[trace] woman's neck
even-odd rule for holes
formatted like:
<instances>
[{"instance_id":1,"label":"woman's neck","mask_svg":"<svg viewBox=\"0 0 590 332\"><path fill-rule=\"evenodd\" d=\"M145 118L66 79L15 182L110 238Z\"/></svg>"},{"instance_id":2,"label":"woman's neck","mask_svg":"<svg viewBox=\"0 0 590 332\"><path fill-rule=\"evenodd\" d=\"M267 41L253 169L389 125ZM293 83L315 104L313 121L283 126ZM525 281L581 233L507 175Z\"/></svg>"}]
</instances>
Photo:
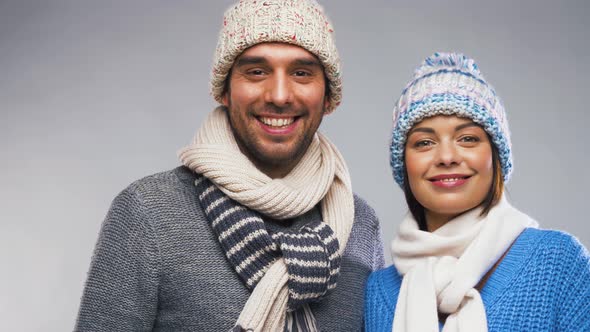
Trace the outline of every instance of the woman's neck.
<instances>
[{"instance_id":1,"label":"woman's neck","mask_svg":"<svg viewBox=\"0 0 590 332\"><path fill-rule=\"evenodd\" d=\"M457 216L458 215L446 214L440 214L427 210L425 210L425 215L427 230L429 232L433 232L444 225L449 221Z\"/></svg>"}]
</instances>

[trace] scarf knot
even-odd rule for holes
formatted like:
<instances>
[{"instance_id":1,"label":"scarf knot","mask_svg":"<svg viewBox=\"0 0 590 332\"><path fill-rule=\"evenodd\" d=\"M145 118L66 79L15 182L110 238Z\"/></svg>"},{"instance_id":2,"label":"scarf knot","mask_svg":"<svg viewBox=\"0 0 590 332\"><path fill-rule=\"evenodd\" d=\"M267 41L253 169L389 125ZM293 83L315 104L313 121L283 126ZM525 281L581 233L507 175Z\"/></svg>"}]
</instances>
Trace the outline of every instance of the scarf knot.
<instances>
[{"instance_id":1,"label":"scarf knot","mask_svg":"<svg viewBox=\"0 0 590 332\"><path fill-rule=\"evenodd\" d=\"M278 243L287 267L289 277L288 281L289 293L288 310L293 311L308 302L321 300L330 290L336 288L340 265L339 245L338 240L330 226L320 221L315 221L301 228L299 232L277 233L272 236Z\"/></svg>"},{"instance_id":2,"label":"scarf knot","mask_svg":"<svg viewBox=\"0 0 590 332\"><path fill-rule=\"evenodd\" d=\"M205 177L198 175L195 182L201 206L227 257L240 277L249 289L254 289L266 271L279 257L283 257L287 268L289 293L288 310L292 312L308 302L321 300L328 292L336 287L340 264L339 243L331 227L321 221L314 221L302 227L299 231L277 232L271 235L266 229L263 216L256 212L245 207L228 197Z\"/></svg>"}]
</instances>

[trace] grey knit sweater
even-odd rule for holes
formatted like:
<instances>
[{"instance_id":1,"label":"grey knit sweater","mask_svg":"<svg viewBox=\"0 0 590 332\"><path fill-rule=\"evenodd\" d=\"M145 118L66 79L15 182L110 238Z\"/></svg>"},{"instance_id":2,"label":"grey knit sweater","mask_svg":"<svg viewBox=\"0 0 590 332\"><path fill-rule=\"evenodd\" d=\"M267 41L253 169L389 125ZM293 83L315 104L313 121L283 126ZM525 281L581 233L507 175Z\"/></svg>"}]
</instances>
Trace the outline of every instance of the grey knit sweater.
<instances>
[{"instance_id":1,"label":"grey knit sweater","mask_svg":"<svg viewBox=\"0 0 590 332\"><path fill-rule=\"evenodd\" d=\"M82 299L75 331L229 331L234 325L250 293L227 261L214 234L207 221L196 197L195 174L184 166L173 170L150 176L133 183L116 197L104 222L96 245ZM322 331L358 331L363 329L363 303L365 283L370 272L382 267L384 261L378 221L373 210L361 199L355 196L355 220L350 238L343 257L337 288L324 301L310 305ZM268 229L294 229L319 217L319 209L315 208L291 222L266 222Z\"/></svg>"}]
</instances>

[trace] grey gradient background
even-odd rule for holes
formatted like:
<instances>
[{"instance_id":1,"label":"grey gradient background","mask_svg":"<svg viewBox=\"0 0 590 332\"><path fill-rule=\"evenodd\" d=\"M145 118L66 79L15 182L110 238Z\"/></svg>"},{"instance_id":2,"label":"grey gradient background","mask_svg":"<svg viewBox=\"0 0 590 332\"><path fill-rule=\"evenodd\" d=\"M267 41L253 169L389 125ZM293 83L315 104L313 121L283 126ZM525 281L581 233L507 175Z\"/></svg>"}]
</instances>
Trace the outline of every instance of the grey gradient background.
<instances>
[{"instance_id":1,"label":"grey gradient background","mask_svg":"<svg viewBox=\"0 0 590 332\"><path fill-rule=\"evenodd\" d=\"M207 92L210 66L223 11L234 1L160 1L0 0L0 144L1 150L0 195L0 313L3 331L71 331L92 252L103 217L115 195L131 182L143 176L177 166L176 150L189 142L205 115L216 105ZM588 101L590 6L587 1L377 1L327 0L322 2L335 26L337 42L344 65L344 101L335 113L326 117L321 128L340 148L351 170L354 189L375 208L381 221L388 262L390 241L406 209L403 196L390 175L387 151L392 107L413 70L424 57L438 50L459 50L475 58L487 79L494 85L505 103L511 127L516 169L508 189L513 204L538 219L543 227L561 229L576 235L586 246L590 246L590 228L586 212L590 188L588 134Z\"/></svg>"}]
</instances>

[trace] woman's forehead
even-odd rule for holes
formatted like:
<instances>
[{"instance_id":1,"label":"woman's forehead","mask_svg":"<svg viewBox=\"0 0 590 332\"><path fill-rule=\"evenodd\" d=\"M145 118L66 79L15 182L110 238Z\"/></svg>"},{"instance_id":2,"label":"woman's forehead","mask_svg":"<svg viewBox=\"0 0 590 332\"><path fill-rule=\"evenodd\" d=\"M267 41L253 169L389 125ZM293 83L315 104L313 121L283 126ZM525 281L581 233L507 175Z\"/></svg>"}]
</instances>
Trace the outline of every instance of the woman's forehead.
<instances>
[{"instance_id":1,"label":"woman's forehead","mask_svg":"<svg viewBox=\"0 0 590 332\"><path fill-rule=\"evenodd\" d=\"M414 123L414 127L432 124L455 124L474 123L473 119L466 117L460 117L456 115L447 115L441 114L430 117L426 118L415 124Z\"/></svg>"}]
</instances>

